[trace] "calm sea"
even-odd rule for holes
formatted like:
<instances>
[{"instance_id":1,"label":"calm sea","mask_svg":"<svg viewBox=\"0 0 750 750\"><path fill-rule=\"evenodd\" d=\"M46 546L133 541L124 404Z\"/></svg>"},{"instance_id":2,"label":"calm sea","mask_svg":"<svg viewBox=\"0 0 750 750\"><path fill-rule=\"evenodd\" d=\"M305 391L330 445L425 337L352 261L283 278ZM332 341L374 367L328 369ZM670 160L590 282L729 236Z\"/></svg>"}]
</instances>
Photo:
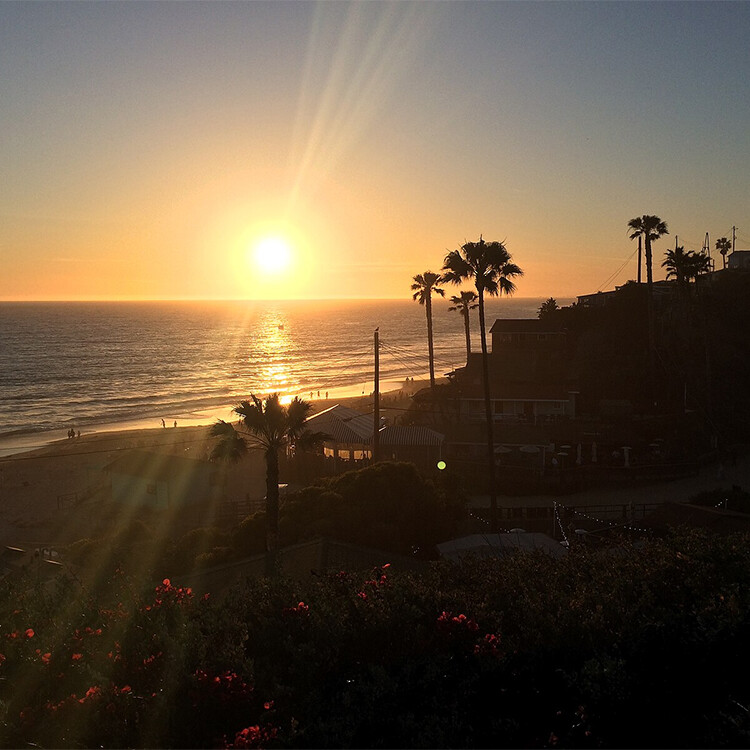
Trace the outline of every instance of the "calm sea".
<instances>
[{"instance_id":1,"label":"calm sea","mask_svg":"<svg viewBox=\"0 0 750 750\"><path fill-rule=\"evenodd\" d=\"M373 331L379 326L381 342L381 380L394 385L407 377L423 378L428 371L425 310L413 301L367 301L44 303L0 303L0 439L74 427L88 433L98 425L149 420L158 427L161 419L187 421L214 414L252 393L280 392L285 395L343 396L373 390ZM465 362L463 321L456 312L448 312L446 300L434 301L435 372L440 375ZM488 302L488 324L498 317L534 317L542 299L505 298ZM478 321L475 315L472 326L473 344L479 349Z\"/></svg>"}]
</instances>

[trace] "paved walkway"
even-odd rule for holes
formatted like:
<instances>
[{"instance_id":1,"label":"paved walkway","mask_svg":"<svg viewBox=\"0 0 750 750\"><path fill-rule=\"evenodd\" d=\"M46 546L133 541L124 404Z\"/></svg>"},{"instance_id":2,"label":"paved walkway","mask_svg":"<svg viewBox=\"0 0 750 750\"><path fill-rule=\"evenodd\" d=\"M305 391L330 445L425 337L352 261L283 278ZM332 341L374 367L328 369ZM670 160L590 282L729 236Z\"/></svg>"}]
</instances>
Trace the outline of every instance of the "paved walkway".
<instances>
[{"instance_id":1,"label":"paved walkway","mask_svg":"<svg viewBox=\"0 0 750 750\"><path fill-rule=\"evenodd\" d=\"M737 458L735 465L724 465L721 471L717 465L704 467L698 475L675 480L661 482L647 485L599 487L578 492L556 495L498 496L498 505L502 507L528 507L551 506L555 501L568 505L616 505L634 503L653 503L684 502L700 492L722 488L729 489L735 484L750 492L750 455L745 455ZM473 508L489 507L489 495L477 495L470 498L468 505ZM718 475L723 472L723 478Z\"/></svg>"}]
</instances>

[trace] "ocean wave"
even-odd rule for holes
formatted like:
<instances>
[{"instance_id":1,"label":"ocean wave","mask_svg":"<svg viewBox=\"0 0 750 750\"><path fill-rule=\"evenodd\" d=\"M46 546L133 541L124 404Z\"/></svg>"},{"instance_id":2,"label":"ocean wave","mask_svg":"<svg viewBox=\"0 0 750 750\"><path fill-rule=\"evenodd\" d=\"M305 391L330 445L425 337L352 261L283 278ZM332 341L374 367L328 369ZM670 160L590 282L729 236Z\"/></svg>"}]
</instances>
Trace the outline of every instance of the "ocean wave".
<instances>
[{"instance_id":1,"label":"ocean wave","mask_svg":"<svg viewBox=\"0 0 750 750\"><path fill-rule=\"evenodd\" d=\"M381 380L395 380L423 375L428 369L424 308L409 301L369 301L297 302L263 304L234 302L222 303L0 303L0 436L31 434L58 429L192 413L236 403L253 392L264 394L275 390L291 395L346 388L371 391L373 372L373 329L381 326ZM466 360L463 322L442 303L434 306L436 368L442 373ZM488 317L534 317L541 300L488 300Z\"/></svg>"}]
</instances>

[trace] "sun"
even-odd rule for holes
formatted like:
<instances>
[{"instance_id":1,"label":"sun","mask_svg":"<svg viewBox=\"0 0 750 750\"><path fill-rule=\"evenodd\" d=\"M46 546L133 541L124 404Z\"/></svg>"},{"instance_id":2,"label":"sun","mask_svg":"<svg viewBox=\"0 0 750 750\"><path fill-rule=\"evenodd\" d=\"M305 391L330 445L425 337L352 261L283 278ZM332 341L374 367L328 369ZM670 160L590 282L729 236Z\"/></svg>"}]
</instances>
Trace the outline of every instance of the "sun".
<instances>
[{"instance_id":1,"label":"sun","mask_svg":"<svg viewBox=\"0 0 750 750\"><path fill-rule=\"evenodd\" d=\"M293 256L291 244L284 238L280 236L267 236L257 241L253 248L252 257L253 265L264 274L273 275L279 274L289 269L292 263Z\"/></svg>"}]
</instances>

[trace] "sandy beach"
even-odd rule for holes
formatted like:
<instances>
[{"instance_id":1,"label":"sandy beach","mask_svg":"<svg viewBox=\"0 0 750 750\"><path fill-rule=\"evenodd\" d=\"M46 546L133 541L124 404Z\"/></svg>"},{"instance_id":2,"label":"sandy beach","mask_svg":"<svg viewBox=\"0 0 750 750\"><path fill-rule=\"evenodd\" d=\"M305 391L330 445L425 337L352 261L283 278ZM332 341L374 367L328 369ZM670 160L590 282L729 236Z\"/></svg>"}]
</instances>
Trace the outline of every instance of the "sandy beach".
<instances>
[{"instance_id":1,"label":"sandy beach","mask_svg":"<svg viewBox=\"0 0 750 750\"><path fill-rule=\"evenodd\" d=\"M102 425L96 431L71 439L64 438L10 455L0 456L0 544L30 547L66 544L94 533L95 514L90 504L74 512L76 497L107 482L102 470L124 450L141 449L164 452L197 459L207 459L211 448L208 429L214 418L205 418L202 423L173 426L146 426ZM608 503L685 501L698 491L735 485L750 487L750 459L743 454L733 466L726 466L723 480L718 479L715 467L708 467L697 477L645 486L587 490L561 499L581 505ZM228 498L260 504L265 491L265 473L263 459L256 450L238 464L228 468ZM381 414L391 424L409 408L412 394L427 383L418 380L381 394ZM373 402L370 394L340 398L318 398L315 393L311 403L315 413L340 403L367 414L372 414ZM503 497L503 504L522 506L549 505L555 498L549 496ZM470 507L486 507L488 497L476 496L470 500ZM37 435L29 439L40 443L44 436ZM224 418L231 419L231 412L225 409Z\"/></svg>"},{"instance_id":2,"label":"sandy beach","mask_svg":"<svg viewBox=\"0 0 750 750\"><path fill-rule=\"evenodd\" d=\"M116 458L120 451L137 448L166 452L198 459L206 459L210 451L209 427L218 416L230 420L231 412L225 408L220 415L206 415L198 425L178 420L178 426L161 427L158 420L149 420L155 426L107 424L73 439L58 435L59 439L48 442L49 434L29 435L25 440L13 439L13 455L0 456L0 544L27 547L65 544L88 535L92 530L87 515L71 512L76 496L102 483L104 467ZM251 455L229 473L230 493L239 498L262 496L264 491L264 468L261 456ZM410 395L425 384L415 380L402 387L381 394L381 415L392 421L410 407ZM353 395L343 398L318 398L315 393L311 403L315 413L340 403L366 413L372 413L373 401L370 395Z\"/></svg>"}]
</instances>

